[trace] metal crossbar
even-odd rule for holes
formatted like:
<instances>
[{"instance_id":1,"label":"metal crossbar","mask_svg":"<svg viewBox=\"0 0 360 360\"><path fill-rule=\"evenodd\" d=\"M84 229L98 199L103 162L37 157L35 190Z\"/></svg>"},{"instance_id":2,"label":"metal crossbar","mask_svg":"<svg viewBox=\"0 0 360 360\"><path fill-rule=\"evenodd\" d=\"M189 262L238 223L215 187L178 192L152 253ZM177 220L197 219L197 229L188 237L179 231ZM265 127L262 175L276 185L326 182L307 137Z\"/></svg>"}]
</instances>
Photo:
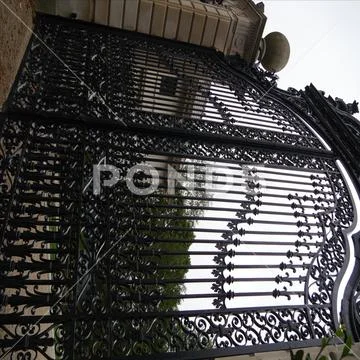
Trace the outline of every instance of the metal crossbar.
<instances>
[{"instance_id":1,"label":"metal crossbar","mask_svg":"<svg viewBox=\"0 0 360 360\"><path fill-rule=\"evenodd\" d=\"M38 16L35 32L70 68L77 76L52 56L36 37L32 38L0 123L1 207L0 211L1 271L0 357L42 359L138 359L205 358L319 344L319 339L337 326L338 287L350 255L344 231L353 223L353 207L345 181L336 163L337 155L326 148L308 124L274 92L265 95L266 76L261 83L245 71L237 72L213 51L90 24L47 16ZM140 165L153 169L158 176L157 187L150 193L141 193L151 186L152 175L142 168L129 176L129 170ZM128 179L140 193L131 190ZM97 180L101 187L94 191ZM114 179L112 186L104 185Z\"/></svg>"}]
</instances>

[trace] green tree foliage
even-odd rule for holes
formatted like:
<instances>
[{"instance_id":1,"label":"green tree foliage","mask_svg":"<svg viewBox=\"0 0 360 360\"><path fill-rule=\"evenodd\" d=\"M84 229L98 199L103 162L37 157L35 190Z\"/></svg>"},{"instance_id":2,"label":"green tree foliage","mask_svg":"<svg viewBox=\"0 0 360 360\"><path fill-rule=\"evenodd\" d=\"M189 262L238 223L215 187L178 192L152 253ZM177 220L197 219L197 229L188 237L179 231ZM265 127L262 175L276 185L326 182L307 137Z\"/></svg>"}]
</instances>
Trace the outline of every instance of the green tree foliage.
<instances>
[{"instance_id":1,"label":"green tree foliage","mask_svg":"<svg viewBox=\"0 0 360 360\"><path fill-rule=\"evenodd\" d=\"M164 296L177 297L177 299L172 299L161 301L158 310L162 311L167 310L175 310L180 303L179 295L185 291L185 287L181 281L184 278L190 264L190 256L186 253L195 237L193 232L190 229L194 226L193 221L183 218L185 215L185 210L181 208L176 208L168 209L161 207L151 208L151 215L156 217L151 218L150 228L180 228L184 231L159 231L161 230L150 231L145 234L155 241L151 243L151 250L160 256L152 256L148 259L154 264L155 270L151 277L159 280L174 281L173 283L167 283L161 286L160 293ZM181 198L170 199L173 205L180 205L184 203ZM158 205L165 205L169 203L167 198L158 199ZM155 216L164 216L167 212L174 219L158 218ZM156 269L162 266L168 266L168 269ZM184 267L177 270L176 266ZM174 252L182 254L173 255Z\"/></svg>"},{"instance_id":2,"label":"green tree foliage","mask_svg":"<svg viewBox=\"0 0 360 360\"><path fill-rule=\"evenodd\" d=\"M351 353L351 349L353 342L351 335L347 335L344 326L340 326L332 336L327 336L322 339L321 347L314 360L341 360L349 356L355 356ZM291 360L312 360L310 353L305 354L304 350L299 350L294 353L292 350L290 350ZM341 342L344 346L339 354L332 351L329 352L328 355L324 355L324 352L329 345L338 343Z\"/></svg>"}]
</instances>

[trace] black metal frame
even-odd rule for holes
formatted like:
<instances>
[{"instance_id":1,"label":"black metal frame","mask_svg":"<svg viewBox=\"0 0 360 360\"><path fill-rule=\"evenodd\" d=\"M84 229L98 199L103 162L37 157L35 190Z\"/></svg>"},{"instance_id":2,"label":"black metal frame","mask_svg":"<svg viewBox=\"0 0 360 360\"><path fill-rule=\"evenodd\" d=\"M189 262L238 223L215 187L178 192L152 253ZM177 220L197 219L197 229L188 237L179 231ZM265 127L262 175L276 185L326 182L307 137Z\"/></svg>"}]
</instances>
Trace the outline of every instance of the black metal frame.
<instances>
[{"instance_id":1,"label":"black metal frame","mask_svg":"<svg viewBox=\"0 0 360 360\"><path fill-rule=\"evenodd\" d=\"M9 98L6 113L1 115L1 197L4 206L0 209L1 249L0 259L2 312L0 316L1 344L0 356L59 359L207 358L320 344L320 338L339 326L336 311L338 288L349 259L347 239L343 231L353 223L353 205L344 179L335 162L345 154L326 148L311 129L320 121L316 113L305 112L311 102L298 94L273 89L267 73L236 69L211 50L82 22L41 15ZM129 167L145 161L153 164L160 174L159 191L147 196L135 196L124 186ZM93 177L93 167L104 159L119 169L120 182L110 188L103 187L98 196L86 186ZM191 192L178 185L172 195L164 188L170 175L163 170L170 165L182 174L190 163L195 165L195 189ZM235 179L230 191L206 188L204 173L208 164L218 173L217 185L225 185L221 168L227 167ZM162 76L176 77L176 99L158 91ZM196 307L196 298L213 299L211 308ZM135 179L139 187L147 185L145 173ZM258 303L252 307L241 305L247 298ZM302 299L301 303L290 305L285 301L296 298ZM201 287L207 291L191 291L191 284ZM196 308L192 310L180 308L185 303ZM342 315L349 321L345 302ZM265 290L251 289L250 282ZM329 139L328 133L323 131L319 134ZM259 306L263 300L272 305ZM251 244L251 250L242 249Z\"/></svg>"}]
</instances>

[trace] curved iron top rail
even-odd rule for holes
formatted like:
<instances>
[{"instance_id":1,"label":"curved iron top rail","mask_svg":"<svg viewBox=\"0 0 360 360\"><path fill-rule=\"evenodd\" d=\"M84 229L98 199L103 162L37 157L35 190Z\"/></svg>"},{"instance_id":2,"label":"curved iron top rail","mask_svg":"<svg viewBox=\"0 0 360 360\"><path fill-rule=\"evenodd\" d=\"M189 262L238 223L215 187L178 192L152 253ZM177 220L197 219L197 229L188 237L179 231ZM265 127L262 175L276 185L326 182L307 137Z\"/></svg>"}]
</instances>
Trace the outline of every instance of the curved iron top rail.
<instances>
[{"instance_id":1,"label":"curved iron top rail","mask_svg":"<svg viewBox=\"0 0 360 360\"><path fill-rule=\"evenodd\" d=\"M7 103L6 113L1 114L0 133L1 198L3 205L0 210L1 272L0 356L57 359L205 358L315 345L342 320L358 340L360 331L358 239L354 237L356 264L343 299L341 320L337 315L338 289L350 258L347 233L355 221L352 199L336 160L342 160L359 190L358 139L360 132L356 119L331 105L312 85L303 92L278 90L273 75L248 66L237 58L225 59L212 50L87 23L38 14L35 30ZM140 164L151 167L159 177L156 190L143 196L132 192L127 184L130 169ZM136 190L149 186L149 173L141 171L132 178ZM193 186L189 189L181 184L190 168ZM113 178L100 173L100 167L110 163ZM111 187L95 187L115 179ZM213 176L211 184L206 181L209 169ZM329 145L329 149L313 130Z\"/></svg>"}]
</instances>

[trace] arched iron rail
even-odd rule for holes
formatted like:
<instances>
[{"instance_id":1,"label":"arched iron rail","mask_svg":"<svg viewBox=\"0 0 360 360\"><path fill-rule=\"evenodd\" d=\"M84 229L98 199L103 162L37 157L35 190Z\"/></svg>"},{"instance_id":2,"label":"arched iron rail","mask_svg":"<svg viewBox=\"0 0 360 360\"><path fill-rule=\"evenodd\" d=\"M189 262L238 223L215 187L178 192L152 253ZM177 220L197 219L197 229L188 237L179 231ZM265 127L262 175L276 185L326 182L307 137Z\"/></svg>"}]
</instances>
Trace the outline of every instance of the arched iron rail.
<instances>
[{"instance_id":1,"label":"arched iron rail","mask_svg":"<svg viewBox=\"0 0 360 360\"><path fill-rule=\"evenodd\" d=\"M305 94L277 89L271 77L232 59L232 65L212 50L77 21L39 15L35 30L1 119L0 134L1 199L0 220L1 252L0 263L1 273L0 356L7 358L65 359L206 358L320 344L320 338L340 325L337 313L338 288L350 256L346 233L353 224L354 208L344 176L336 162L341 159L355 181L357 169L339 137L315 110L319 94L312 86ZM354 274L344 298L343 321L348 323L357 307L355 297L358 281ZM143 167L151 167L158 178L155 191L144 194L151 177ZM141 164L143 170L128 172ZM356 324L350 326L354 334L358 332Z\"/></svg>"}]
</instances>

